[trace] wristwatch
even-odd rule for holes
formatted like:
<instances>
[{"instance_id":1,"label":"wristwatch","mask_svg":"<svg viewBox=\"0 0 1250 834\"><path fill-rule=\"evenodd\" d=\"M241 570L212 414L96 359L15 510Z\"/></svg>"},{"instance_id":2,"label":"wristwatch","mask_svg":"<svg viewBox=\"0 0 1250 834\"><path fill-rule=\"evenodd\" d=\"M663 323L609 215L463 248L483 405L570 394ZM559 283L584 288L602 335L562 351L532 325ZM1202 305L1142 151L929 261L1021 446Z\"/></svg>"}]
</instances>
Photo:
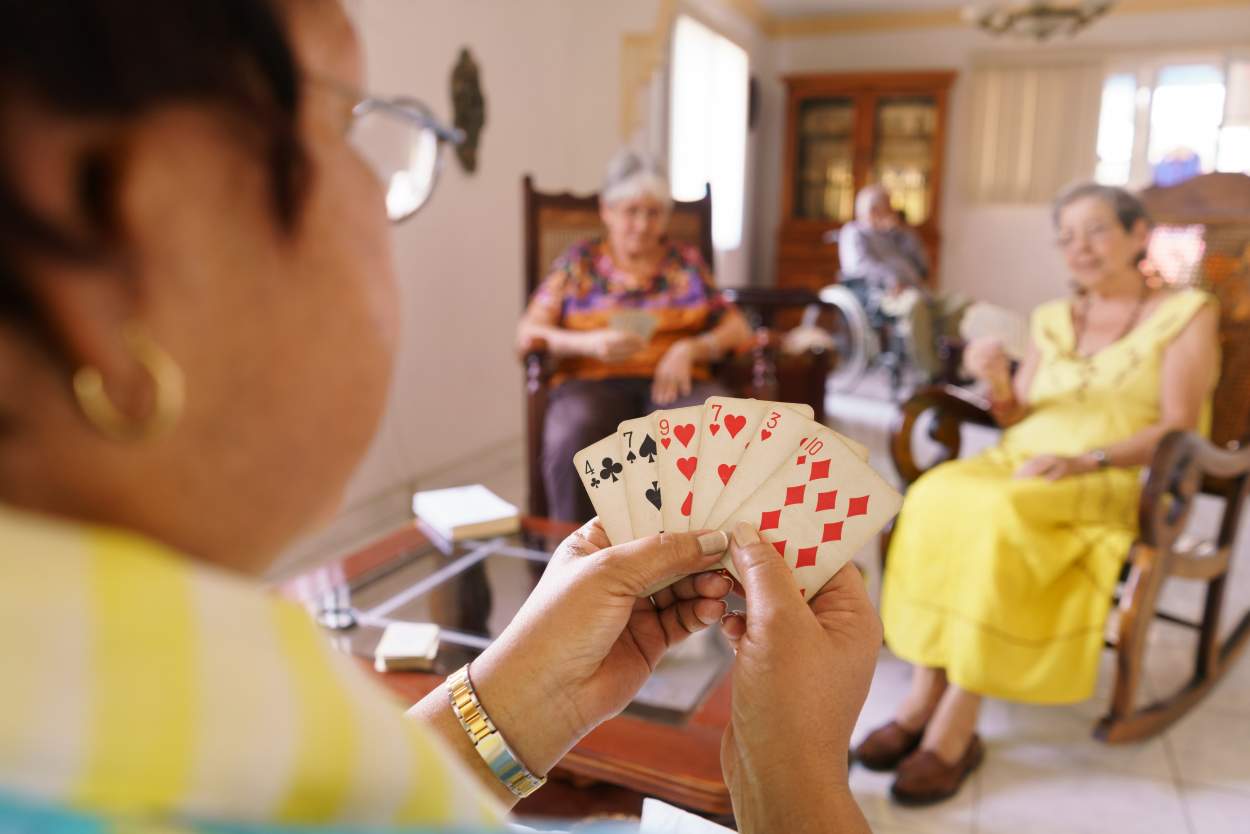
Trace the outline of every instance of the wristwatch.
<instances>
[{"instance_id":1,"label":"wristwatch","mask_svg":"<svg viewBox=\"0 0 1250 834\"><path fill-rule=\"evenodd\" d=\"M1095 449L1089 452L1089 454L1095 462L1098 469L1104 469L1110 466L1110 462L1106 451L1102 449Z\"/></svg>"},{"instance_id":2,"label":"wristwatch","mask_svg":"<svg viewBox=\"0 0 1250 834\"><path fill-rule=\"evenodd\" d=\"M446 687L452 710L477 751L494 775L518 798L525 798L546 783L546 777L536 776L517 758L495 726L480 703L469 676L469 665L466 664L447 678Z\"/></svg>"}]
</instances>

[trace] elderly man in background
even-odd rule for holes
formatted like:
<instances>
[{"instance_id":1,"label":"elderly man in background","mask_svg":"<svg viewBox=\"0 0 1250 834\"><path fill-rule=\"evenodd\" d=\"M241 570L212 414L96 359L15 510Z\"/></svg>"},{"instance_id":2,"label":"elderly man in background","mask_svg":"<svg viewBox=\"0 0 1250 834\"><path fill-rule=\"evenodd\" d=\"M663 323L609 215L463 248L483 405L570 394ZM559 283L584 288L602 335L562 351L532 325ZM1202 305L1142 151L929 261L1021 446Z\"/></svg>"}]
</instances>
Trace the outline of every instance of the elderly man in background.
<instances>
[{"instance_id":1,"label":"elderly man in background","mask_svg":"<svg viewBox=\"0 0 1250 834\"><path fill-rule=\"evenodd\" d=\"M867 305L875 305L905 325L912 360L931 381L941 378L943 365L938 346L939 335L958 335L959 322L968 302L955 295L937 294L925 285L929 270L928 257L918 236L902 222L892 207L889 192L878 183L861 189L856 198L856 219L844 225L838 234L839 254L843 282Z\"/></svg>"}]
</instances>

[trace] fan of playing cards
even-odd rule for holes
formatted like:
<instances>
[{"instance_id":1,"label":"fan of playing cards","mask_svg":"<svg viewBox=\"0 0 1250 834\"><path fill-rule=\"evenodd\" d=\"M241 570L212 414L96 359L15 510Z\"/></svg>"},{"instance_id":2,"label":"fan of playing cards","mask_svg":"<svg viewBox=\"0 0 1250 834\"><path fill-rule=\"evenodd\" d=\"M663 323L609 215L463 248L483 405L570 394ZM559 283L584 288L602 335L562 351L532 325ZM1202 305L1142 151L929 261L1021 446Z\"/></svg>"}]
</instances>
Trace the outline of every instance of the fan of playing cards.
<instances>
[{"instance_id":1,"label":"fan of playing cards","mask_svg":"<svg viewBox=\"0 0 1250 834\"><path fill-rule=\"evenodd\" d=\"M655 411L649 416L621 422L617 432L578 452L573 461L612 544L669 531L721 529L731 532L734 525L743 521L753 524L790 566L804 595L813 594L898 512L902 498L867 464L867 449L812 419L813 410L805 405L713 396L701 406ZM737 576L728 553L722 565Z\"/></svg>"}]
</instances>

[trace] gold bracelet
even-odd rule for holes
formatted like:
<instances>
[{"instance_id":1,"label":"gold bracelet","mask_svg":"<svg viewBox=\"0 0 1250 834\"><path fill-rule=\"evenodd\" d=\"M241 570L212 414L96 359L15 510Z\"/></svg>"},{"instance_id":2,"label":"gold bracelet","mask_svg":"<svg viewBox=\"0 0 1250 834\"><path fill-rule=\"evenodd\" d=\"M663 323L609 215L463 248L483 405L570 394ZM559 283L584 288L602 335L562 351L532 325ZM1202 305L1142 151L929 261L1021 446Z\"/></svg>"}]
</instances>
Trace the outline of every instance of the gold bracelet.
<instances>
[{"instance_id":1,"label":"gold bracelet","mask_svg":"<svg viewBox=\"0 0 1250 834\"><path fill-rule=\"evenodd\" d=\"M447 677L446 684L451 708L479 754L492 772L517 798L523 799L545 784L548 779L532 774L512 751L489 717L479 701L469 676L469 663Z\"/></svg>"}]
</instances>

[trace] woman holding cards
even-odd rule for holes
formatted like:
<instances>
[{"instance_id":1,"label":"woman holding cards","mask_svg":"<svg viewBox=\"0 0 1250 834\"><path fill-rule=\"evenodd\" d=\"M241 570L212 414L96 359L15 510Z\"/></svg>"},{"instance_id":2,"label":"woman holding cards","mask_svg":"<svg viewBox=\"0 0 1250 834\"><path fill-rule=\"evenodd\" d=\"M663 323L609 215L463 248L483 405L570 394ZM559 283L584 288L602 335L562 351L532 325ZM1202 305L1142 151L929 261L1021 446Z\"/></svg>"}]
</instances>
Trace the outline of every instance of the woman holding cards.
<instances>
[{"instance_id":1,"label":"woman holding cards","mask_svg":"<svg viewBox=\"0 0 1250 834\"><path fill-rule=\"evenodd\" d=\"M1140 270L1151 226L1141 201L1122 189L1086 183L1065 193L1055 202L1054 221L1060 247L1072 277L1075 297L1044 304L1033 315L1029 351L1013 380L1001 344L985 341L969 345L966 364L989 387L994 416L1006 430L998 446L976 457L942 464L915 483L906 497L888 556L882 603L887 643L896 654L915 665L912 688L890 723L869 735L856 751L863 764L876 769L899 768L893 791L900 800L921 803L950 797L983 757L983 745L974 732L982 696L1042 704L1070 703L1092 695L1107 613L1123 560L1136 533L1141 470L1168 431L1208 429L1210 399L1218 376L1217 311L1213 298L1197 290L1176 291L1152 285Z\"/></svg>"},{"instance_id":2,"label":"woman holding cards","mask_svg":"<svg viewBox=\"0 0 1250 834\"><path fill-rule=\"evenodd\" d=\"M577 243L561 256L535 293L520 323L518 336L522 345L541 340L559 361L546 414L542 461L551 517L580 522L595 514L568 462L578 450L616 429L619 422L645 415L659 407L671 408L702 403L708 396L727 393L709 378L708 365L751 338L750 329L741 313L718 295L710 269L696 247L670 240L666 235L673 198L662 164L646 154L626 148L611 161L599 199L606 237Z\"/></svg>"},{"instance_id":3,"label":"woman holding cards","mask_svg":"<svg viewBox=\"0 0 1250 834\"><path fill-rule=\"evenodd\" d=\"M382 184L406 180L429 154L388 157L351 140L364 119L379 119L419 148L453 136L408 99L401 105L362 95L360 54L347 18L335 0L217 0L206 2L47 0L0 6L0 493L0 830L194 830L304 823L348 827L501 825L507 812L587 731L625 707L669 646L721 620L730 581L712 571L730 544L724 533L669 535L609 548L597 522L566 540L516 620L486 652L405 715L349 658L334 651L304 610L269 594L256 577L301 533L333 511L382 414L397 333L397 288L387 249L387 221L411 216L429 193L384 196ZM729 618L724 628L739 648L733 725L722 756L744 831L866 831L839 769L817 764L846 742L868 684L880 630L854 570L838 573L806 607L774 553L744 527L731 553L746 581L751 619ZM647 601L645 587L685 576Z\"/></svg>"}]
</instances>

